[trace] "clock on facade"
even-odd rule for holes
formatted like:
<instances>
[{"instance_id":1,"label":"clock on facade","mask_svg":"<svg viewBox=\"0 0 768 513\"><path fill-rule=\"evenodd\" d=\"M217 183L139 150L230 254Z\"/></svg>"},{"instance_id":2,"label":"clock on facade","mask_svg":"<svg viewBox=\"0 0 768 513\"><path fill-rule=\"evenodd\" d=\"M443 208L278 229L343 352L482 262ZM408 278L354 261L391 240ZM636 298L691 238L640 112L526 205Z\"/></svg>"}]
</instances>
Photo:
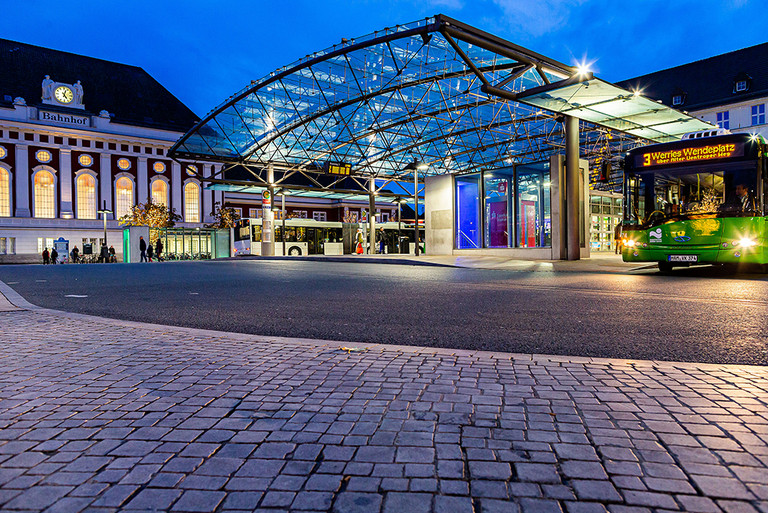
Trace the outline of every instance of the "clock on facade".
<instances>
[{"instance_id":1,"label":"clock on facade","mask_svg":"<svg viewBox=\"0 0 768 513\"><path fill-rule=\"evenodd\" d=\"M59 102L65 104L71 103L74 98L74 94L71 88L64 86L60 86L55 89L54 94L54 98Z\"/></svg>"}]
</instances>

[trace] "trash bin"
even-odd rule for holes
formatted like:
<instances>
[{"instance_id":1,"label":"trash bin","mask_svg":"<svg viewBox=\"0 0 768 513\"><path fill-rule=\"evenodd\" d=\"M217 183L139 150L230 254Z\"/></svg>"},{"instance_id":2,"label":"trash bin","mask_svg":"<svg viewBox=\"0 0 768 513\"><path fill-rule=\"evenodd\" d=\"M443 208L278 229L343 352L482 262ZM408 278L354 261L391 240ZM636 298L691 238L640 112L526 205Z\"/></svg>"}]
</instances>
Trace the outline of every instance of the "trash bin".
<instances>
[{"instance_id":1,"label":"trash bin","mask_svg":"<svg viewBox=\"0 0 768 513\"><path fill-rule=\"evenodd\" d=\"M400 238L400 242L399 246L400 250L400 254L408 254L409 250L409 238L405 236L401 236Z\"/></svg>"}]
</instances>

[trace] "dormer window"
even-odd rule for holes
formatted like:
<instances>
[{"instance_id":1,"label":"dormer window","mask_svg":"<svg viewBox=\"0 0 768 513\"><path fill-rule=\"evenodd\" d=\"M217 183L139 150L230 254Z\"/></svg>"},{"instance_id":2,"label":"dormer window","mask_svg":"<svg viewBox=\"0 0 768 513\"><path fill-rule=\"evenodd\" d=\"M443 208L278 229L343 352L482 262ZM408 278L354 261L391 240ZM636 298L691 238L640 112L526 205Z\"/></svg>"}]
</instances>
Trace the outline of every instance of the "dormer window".
<instances>
[{"instance_id":1,"label":"dormer window","mask_svg":"<svg viewBox=\"0 0 768 513\"><path fill-rule=\"evenodd\" d=\"M682 94L677 94L672 96L672 105L674 106L678 106L683 104L684 102L684 95Z\"/></svg>"},{"instance_id":2,"label":"dormer window","mask_svg":"<svg viewBox=\"0 0 768 513\"><path fill-rule=\"evenodd\" d=\"M733 87L733 92L736 93L745 92L749 90L751 85L752 77L745 73L741 72L734 78Z\"/></svg>"}]
</instances>

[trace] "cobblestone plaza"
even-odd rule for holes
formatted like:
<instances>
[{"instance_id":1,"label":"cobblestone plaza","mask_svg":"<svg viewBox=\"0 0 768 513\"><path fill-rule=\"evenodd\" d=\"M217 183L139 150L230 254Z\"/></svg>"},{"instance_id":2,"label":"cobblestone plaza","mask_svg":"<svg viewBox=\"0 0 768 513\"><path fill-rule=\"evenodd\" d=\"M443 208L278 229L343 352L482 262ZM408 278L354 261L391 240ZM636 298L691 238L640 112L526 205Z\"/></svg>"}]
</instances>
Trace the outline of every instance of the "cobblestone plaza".
<instances>
[{"instance_id":1,"label":"cobblestone plaza","mask_svg":"<svg viewBox=\"0 0 768 513\"><path fill-rule=\"evenodd\" d=\"M0 314L5 334L0 370L0 508L4 511L282 511L491 513L517 511L619 512L648 511L733 512L768 511L768 369L763 367L557 357L390 346L366 346L366 351L344 351L341 343L271 338L119 321L33 308L6 287L4 291L21 309L6 302Z\"/></svg>"}]
</instances>

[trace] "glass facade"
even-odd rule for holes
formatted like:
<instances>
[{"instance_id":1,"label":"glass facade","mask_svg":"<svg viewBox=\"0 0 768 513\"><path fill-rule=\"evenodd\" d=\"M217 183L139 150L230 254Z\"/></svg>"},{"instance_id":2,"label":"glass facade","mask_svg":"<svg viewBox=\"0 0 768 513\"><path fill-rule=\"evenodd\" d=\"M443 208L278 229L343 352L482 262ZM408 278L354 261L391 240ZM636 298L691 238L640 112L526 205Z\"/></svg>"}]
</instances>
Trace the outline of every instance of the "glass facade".
<instances>
[{"instance_id":1,"label":"glass facade","mask_svg":"<svg viewBox=\"0 0 768 513\"><path fill-rule=\"evenodd\" d=\"M590 251L611 251L615 249L614 242L616 226L622 222L622 199L620 195L596 195L594 194L590 196Z\"/></svg>"},{"instance_id":2,"label":"glass facade","mask_svg":"<svg viewBox=\"0 0 768 513\"><path fill-rule=\"evenodd\" d=\"M475 175L457 176L455 181L456 185L456 247L460 249L474 248L478 248L482 247L482 237L480 207L480 173Z\"/></svg>"},{"instance_id":3,"label":"glass facade","mask_svg":"<svg viewBox=\"0 0 768 513\"><path fill-rule=\"evenodd\" d=\"M455 177L455 198L456 206L455 245L457 249L551 247L550 171L546 162L484 171L476 174Z\"/></svg>"}]
</instances>

